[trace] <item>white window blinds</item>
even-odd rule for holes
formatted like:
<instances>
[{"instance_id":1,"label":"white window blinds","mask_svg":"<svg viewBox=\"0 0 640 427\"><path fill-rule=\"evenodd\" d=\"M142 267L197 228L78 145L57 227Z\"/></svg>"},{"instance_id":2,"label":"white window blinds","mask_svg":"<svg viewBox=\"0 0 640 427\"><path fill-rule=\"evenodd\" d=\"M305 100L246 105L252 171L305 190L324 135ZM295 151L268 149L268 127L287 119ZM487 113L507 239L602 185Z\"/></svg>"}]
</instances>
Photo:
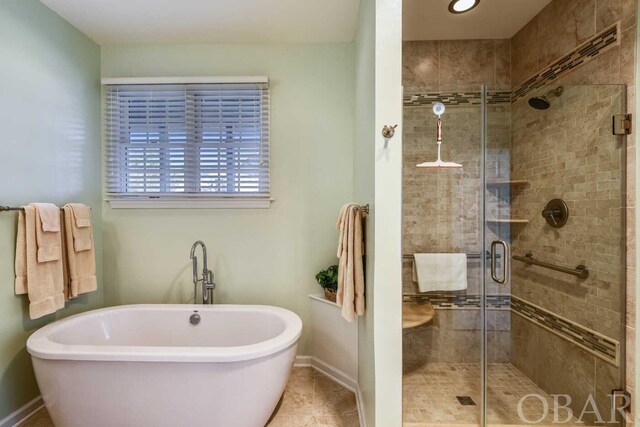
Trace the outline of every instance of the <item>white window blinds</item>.
<instances>
[{"instance_id":1,"label":"white window blinds","mask_svg":"<svg viewBox=\"0 0 640 427\"><path fill-rule=\"evenodd\" d=\"M106 134L107 140L105 157L106 191L108 200L129 199L192 199L264 198L268 200L270 196L269 155L269 91L267 83L226 83L222 84L127 84L106 86Z\"/></svg>"}]
</instances>

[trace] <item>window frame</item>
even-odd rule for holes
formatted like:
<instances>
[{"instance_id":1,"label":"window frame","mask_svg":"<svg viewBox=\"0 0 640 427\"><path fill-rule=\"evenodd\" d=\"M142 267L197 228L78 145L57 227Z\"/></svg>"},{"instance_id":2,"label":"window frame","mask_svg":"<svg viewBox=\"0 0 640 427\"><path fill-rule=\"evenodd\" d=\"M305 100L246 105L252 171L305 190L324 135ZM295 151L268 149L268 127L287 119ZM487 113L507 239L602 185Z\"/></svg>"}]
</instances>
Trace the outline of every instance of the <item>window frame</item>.
<instances>
[{"instance_id":1,"label":"window frame","mask_svg":"<svg viewBox=\"0 0 640 427\"><path fill-rule=\"evenodd\" d=\"M103 164L104 168L104 198L114 209L136 209L157 208L161 209L184 208L211 208L234 209L242 208L257 209L269 208L272 201L271 195L270 144L270 110L269 99L270 93L268 76L218 76L216 77L163 77L141 78L108 78L102 79L105 113L105 117L109 116L108 86L143 85L251 84L266 85L267 99L261 101L267 112L266 136L261 134L259 146L260 156L266 156L267 160L266 173L267 191L259 194L255 194L236 192L210 192L202 191L170 194L164 193L156 196L150 192L138 194L132 193L109 193L109 171L106 165L110 155L108 151L110 146L108 123L105 119L103 124L104 138ZM186 144L184 148L185 175L196 173L202 162L198 155L196 169L186 167L187 162L187 151L193 144ZM194 129L185 128L186 135L198 132ZM200 189L202 184L199 180L195 185ZM195 137L195 140L201 140L202 135ZM185 189L189 185L185 181ZM260 173L261 169L255 169Z\"/></svg>"}]
</instances>

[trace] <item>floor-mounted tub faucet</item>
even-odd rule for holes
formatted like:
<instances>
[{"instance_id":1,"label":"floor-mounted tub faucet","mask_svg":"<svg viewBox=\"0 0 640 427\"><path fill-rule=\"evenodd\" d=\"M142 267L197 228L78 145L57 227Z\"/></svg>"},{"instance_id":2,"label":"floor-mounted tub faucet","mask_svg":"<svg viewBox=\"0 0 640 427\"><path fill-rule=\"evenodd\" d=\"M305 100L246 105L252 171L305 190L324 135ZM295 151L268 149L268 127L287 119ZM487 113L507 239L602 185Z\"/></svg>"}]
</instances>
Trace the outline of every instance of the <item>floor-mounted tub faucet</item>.
<instances>
[{"instance_id":1,"label":"floor-mounted tub faucet","mask_svg":"<svg viewBox=\"0 0 640 427\"><path fill-rule=\"evenodd\" d=\"M196 241L192 246L190 254L190 257L192 261L194 290L194 303L197 304L198 282L202 282L202 304L213 304L213 292L215 288L214 276L212 271L208 269L206 245L201 241ZM203 263L202 278L198 280L198 261L195 255L195 251L198 246L202 246L203 258Z\"/></svg>"}]
</instances>

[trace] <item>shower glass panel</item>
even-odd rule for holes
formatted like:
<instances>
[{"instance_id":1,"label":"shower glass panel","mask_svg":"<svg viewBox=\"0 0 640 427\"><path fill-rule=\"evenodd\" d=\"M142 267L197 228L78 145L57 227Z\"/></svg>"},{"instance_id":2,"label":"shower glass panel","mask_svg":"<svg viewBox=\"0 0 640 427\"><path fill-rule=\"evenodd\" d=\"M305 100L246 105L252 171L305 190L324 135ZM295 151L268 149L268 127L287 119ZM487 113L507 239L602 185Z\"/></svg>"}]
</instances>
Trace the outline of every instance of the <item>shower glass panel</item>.
<instances>
[{"instance_id":1,"label":"shower glass panel","mask_svg":"<svg viewBox=\"0 0 640 427\"><path fill-rule=\"evenodd\" d=\"M624 425L624 415L612 409L612 391L624 389L625 191L625 137L612 135L612 117L625 111L625 87L621 85L576 85L558 81L522 95L493 91L484 86L463 86L442 90L420 87L405 87L404 103L403 170L403 420L407 425L510 425L575 423ZM415 262L416 254L466 254L466 282L460 287L457 264L449 281L419 280L425 274ZM463 168L443 169L415 167L437 158L437 118L432 107L439 101L446 107L442 118L442 161L462 164Z\"/></svg>"},{"instance_id":2,"label":"shower glass panel","mask_svg":"<svg viewBox=\"0 0 640 427\"><path fill-rule=\"evenodd\" d=\"M471 87L453 87L438 91L422 87L405 87L404 103L403 138L403 311L404 423L424 424L480 424L482 417L482 319L481 298L483 287L483 226L482 211L484 194L482 181L483 141L483 102L481 85ZM466 254L466 281L462 287L458 284L419 283L413 272L414 254L431 254L436 253ZM416 168L418 164L435 161L437 157L437 118L432 107L439 102L444 104L446 110L442 115L442 161L462 164L463 168Z\"/></svg>"},{"instance_id":3,"label":"shower glass panel","mask_svg":"<svg viewBox=\"0 0 640 427\"><path fill-rule=\"evenodd\" d=\"M621 413L612 408L612 390L624 389L624 277L625 137L612 135L612 116L625 112L625 85L575 85L556 82L510 101L501 101L498 95L488 90L483 107L486 121L485 140L484 249L491 252L484 277L484 345L483 387L485 424L537 424L576 423L618 425L624 422Z\"/></svg>"}]
</instances>

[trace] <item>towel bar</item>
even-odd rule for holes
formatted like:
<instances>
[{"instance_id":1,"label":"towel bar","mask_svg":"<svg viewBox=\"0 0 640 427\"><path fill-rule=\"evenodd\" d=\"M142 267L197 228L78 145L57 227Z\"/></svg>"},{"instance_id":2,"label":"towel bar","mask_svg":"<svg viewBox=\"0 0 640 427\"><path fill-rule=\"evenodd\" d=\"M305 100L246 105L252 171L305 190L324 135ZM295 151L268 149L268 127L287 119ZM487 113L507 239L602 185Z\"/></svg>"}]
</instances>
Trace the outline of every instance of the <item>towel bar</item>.
<instances>
[{"instance_id":1,"label":"towel bar","mask_svg":"<svg viewBox=\"0 0 640 427\"><path fill-rule=\"evenodd\" d=\"M4 206L0 206L0 212L17 211L23 210L23 208L21 207L14 207Z\"/></svg>"},{"instance_id":2,"label":"towel bar","mask_svg":"<svg viewBox=\"0 0 640 427\"><path fill-rule=\"evenodd\" d=\"M0 212L19 211L25 210L21 207L13 207L0 205ZM367 206L367 213L368 211L368 204ZM60 210L63 210L63 208L60 208Z\"/></svg>"},{"instance_id":3,"label":"towel bar","mask_svg":"<svg viewBox=\"0 0 640 427\"><path fill-rule=\"evenodd\" d=\"M369 204L367 204L363 206L360 206L357 208L356 209L367 214L369 214Z\"/></svg>"},{"instance_id":4,"label":"towel bar","mask_svg":"<svg viewBox=\"0 0 640 427\"><path fill-rule=\"evenodd\" d=\"M25 210L21 207L14 207L4 206L0 206L0 212L19 211ZM59 209L62 210L62 208Z\"/></svg>"}]
</instances>

